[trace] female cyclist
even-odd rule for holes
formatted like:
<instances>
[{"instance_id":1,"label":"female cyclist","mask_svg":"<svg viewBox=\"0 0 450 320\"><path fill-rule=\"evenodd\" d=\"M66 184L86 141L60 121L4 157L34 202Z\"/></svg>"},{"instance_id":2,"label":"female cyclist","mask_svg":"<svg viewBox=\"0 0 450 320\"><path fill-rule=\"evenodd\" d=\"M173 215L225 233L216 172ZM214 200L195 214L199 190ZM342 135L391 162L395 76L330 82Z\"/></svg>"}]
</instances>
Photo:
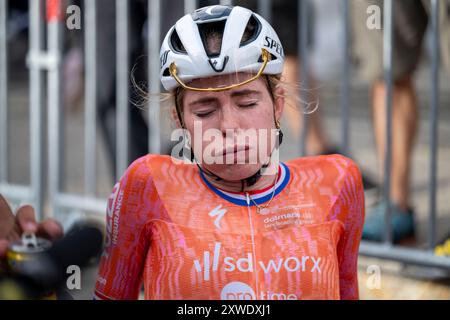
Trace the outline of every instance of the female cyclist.
<instances>
[{"instance_id":1,"label":"female cyclist","mask_svg":"<svg viewBox=\"0 0 450 320\"><path fill-rule=\"evenodd\" d=\"M172 156L148 155L133 162L116 185L108 202L107 217L107 244L102 257L95 295L99 299L137 299L143 283L146 299L358 299L357 258L364 216L364 195L359 169L350 159L337 155L301 158L284 163L277 161L277 148L282 140L280 123L286 91L280 79L284 60L283 48L274 30L260 15L241 7L209 6L182 17L168 32L161 47L161 80L164 87L173 97L176 124L186 132L188 144L192 149L192 162L175 161Z\"/></svg>"}]
</instances>

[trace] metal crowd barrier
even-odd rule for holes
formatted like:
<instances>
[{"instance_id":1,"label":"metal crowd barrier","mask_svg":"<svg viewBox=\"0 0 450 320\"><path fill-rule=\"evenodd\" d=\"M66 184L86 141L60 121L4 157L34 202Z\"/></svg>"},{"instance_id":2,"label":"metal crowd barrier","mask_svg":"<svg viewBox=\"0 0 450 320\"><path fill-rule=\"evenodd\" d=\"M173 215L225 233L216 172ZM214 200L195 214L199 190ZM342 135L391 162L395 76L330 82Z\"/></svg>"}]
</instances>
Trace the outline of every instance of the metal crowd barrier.
<instances>
[{"instance_id":1,"label":"metal crowd barrier","mask_svg":"<svg viewBox=\"0 0 450 320\"><path fill-rule=\"evenodd\" d=\"M436 198L437 178L438 131L439 91L439 64L440 58L439 51L440 47L439 40L439 12L440 4L439 0L431 0L431 17L432 43L431 67L430 118L430 164L428 233L428 245L426 250L404 248L392 245L392 233L390 221L391 213L388 205L385 215L385 235L383 244L374 244L370 242L363 241L360 247L360 253L364 255L394 260L418 265L440 267L450 270L450 258L438 257L434 255L434 248L436 244ZM384 199L389 203L390 197L390 184L392 148L392 92L393 82L392 71L393 49L394 44L393 40L394 12L393 0L384 0L384 31L383 40L384 44L383 55L385 80L387 88L386 98L387 114L386 155L385 155L383 195Z\"/></svg>"},{"instance_id":2,"label":"metal crowd barrier","mask_svg":"<svg viewBox=\"0 0 450 320\"><path fill-rule=\"evenodd\" d=\"M42 183L42 136L42 120L41 116L42 84L40 79L41 75L40 69L33 62L34 56L32 55L40 50L41 25L39 22L39 5L37 1L30 1L30 24L35 27L30 31L29 51L30 69L29 67L30 80L30 118L30 158L34 161L31 161L31 183L29 186L19 185L13 185L8 183L8 134L9 127L8 118L8 84L7 77L8 73L7 56L7 23L8 1L2 0L0 2L0 123L0 192L10 199L32 202L38 211L42 212L43 193L44 187Z\"/></svg>"},{"instance_id":3,"label":"metal crowd barrier","mask_svg":"<svg viewBox=\"0 0 450 320\"><path fill-rule=\"evenodd\" d=\"M51 216L59 210L70 209L103 213L107 202L96 195L97 174L96 165L96 86L97 80L96 67L96 1L84 0L84 20L85 40L86 71L85 114L85 194L70 194L61 192L62 113L60 106L61 95L61 47L62 21L55 16L47 15L47 48L43 48L43 22L40 13L45 4L48 10L54 10L61 5L61 0L29 0L30 12L29 52L27 60L30 77L30 145L31 184L27 186L8 184L8 134L7 27L7 0L0 0L0 192L10 199L33 202L38 213L44 213L44 187L43 179L44 157L43 153L44 137L42 110L48 109L48 201L50 209L41 218ZM439 89L439 0L431 0L432 55L430 105L430 159L428 248L424 250L406 248L393 245L390 224L390 212L388 208L385 217L385 243L379 244L363 241L360 247L360 254L417 265L450 269L450 258L437 257L432 253L436 242L436 207ZM129 131L128 118L128 86L130 67L128 63L128 0L115 0L116 11L117 67L117 124L117 177L124 172L128 164L128 137L123 133ZM389 201L392 148L392 96L393 86L392 71L393 33L393 0L384 0L384 71L387 88L387 124L385 168L383 192L384 200ZM342 28L344 36L342 50L344 61L341 72L341 142L343 151L349 151L350 85L349 81L350 63L349 41L350 35L349 0L338 0L342 2L343 14ZM150 0L148 4L148 62L149 90L153 93L160 92L159 75L159 45L161 41L161 0ZM299 0L299 51L301 56L300 71L303 86L308 86L307 36L308 32L308 0ZM148 119L149 127L149 153L159 153L161 149L159 102L152 100L149 107ZM258 11L271 21L271 0L258 0ZM199 5L197 0L184 0L185 13L193 11ZM305 155L305 139L308 123L305 116L300 151ZM44 83L40 80L44 70L46 75L47 97L46 106L42 103ZM232 4L232 1L221 0L220 4Z\"/></svg>"}]
</instances>

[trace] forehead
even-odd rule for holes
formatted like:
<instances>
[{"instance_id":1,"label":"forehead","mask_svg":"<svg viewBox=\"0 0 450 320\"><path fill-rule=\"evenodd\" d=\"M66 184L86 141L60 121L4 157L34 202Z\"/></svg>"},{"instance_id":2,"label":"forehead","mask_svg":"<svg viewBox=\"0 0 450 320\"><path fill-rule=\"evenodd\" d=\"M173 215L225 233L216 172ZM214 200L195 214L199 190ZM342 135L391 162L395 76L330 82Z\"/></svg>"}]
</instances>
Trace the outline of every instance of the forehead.
<instances>
[{"instance_id":1,"label":"forehead","mask_svg":"<svg viewBox=\"0 0 450 320\"><path fill-rule=\"evenodd\" d=\"M257 79L247 84L240 86L236 88L224 91L218 92L201 92L189 90L186 90L184 94L184 98L186 102L194 100L204 96L213 97L228 96L233 94L236 91L244 91L242 90L257 91L263 93L267 91L267 87L264 76ZM220 75L216 76L207 78L197 79L190 82L189 85L196 88L218 88L228 86L235 84L240 83L249 79L254 76L253 74L243 73L238 73L234 74Z\"/></svg>"}]
</instances>

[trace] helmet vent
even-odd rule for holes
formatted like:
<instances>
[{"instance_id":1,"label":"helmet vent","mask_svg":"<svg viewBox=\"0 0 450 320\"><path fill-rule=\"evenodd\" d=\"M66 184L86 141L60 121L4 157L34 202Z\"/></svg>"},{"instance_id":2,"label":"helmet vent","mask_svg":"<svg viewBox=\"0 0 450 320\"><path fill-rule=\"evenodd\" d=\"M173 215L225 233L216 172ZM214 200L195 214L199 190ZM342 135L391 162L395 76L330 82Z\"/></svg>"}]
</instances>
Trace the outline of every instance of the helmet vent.
<instances>
[{"instance_id":1,"label":"helmet vent","mask_svg":"<svg viewBox=\"0 0 450 320\"><path fill-rule=\"evenodd\" d=\"M274 54L270 53L270 57L269 62L272 61L277 60L277 58ZM259 63L263 63L263 59L261 54L258 60Z\"/></svg>"},{"instance_id":2,"label":"helmet vent","mask_svg":"<svg viewBox=\"0 0 450 320\"><path fill-rule=\"evenodd\" d=\"M223 37L225 26L226 20L218 21L209 23L205 23L197 24L199 31L200 36L202 40L205 51L208 57L212 58L213 57L217 57L220 55L222 44Z\"/></svg>"},{"instance_id":3,"label":"helmet vent","mask_svg":"<svg viewBox=\"0 0 450 320\"><path fill-rule=\"evenodd\" d=\"M163 73L163 76L167 77L171 75L170 72L169 68L166 68Z\"/></svg>"},{"instance_id":4,"label":"helmet vent","mask_svg":"<svg viewBox=\"0 0 450 320\"><path fill-rule=\"evenodd\" d=\"M230 14L233 8L232 6L214 5L210 6L209 6L198 9L191 14L193 21L194 21L198 23L202 23L222 20L226 19Z\"/></svg>"},{"instance_id":5,"label":"helmet vent","mask_svg":"<svg viewBox=\"0 0 450 320\"><path fill-rule=\"evenodd\" d=\"M185 54L187 54L187 52L175 28L174 29L170 37L170 44L174 52Z\"/></svg>"},{"instance_id":6,"label":"helmet vent","mask_svg":"<svg viewBox=\"0 0 450 320\"><path fill-rule=\"evenodd\" d=\"M248 22L245 30L241 39L240 46L241 47L245 46L254 41L257 39L261 31L261 24L254 14L253 13Z\"/></svg>"}]
</instances>

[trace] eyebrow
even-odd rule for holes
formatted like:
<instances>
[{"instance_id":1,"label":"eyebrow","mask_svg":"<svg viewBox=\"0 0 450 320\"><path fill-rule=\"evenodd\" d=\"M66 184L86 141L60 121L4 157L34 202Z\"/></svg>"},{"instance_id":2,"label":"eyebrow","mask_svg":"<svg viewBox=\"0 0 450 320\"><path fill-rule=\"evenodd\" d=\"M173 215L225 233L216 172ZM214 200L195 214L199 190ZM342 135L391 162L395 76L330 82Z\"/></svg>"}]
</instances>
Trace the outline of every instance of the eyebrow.
<instances>
[{"instance_id":1,"label":"eyebrow","mask_svg":"<svg viewBox=\"0 0 450 320\"><path fill-rule=\"evenodd\" d=\"M262 94L261 92L256 90L245 89L243 90L235 91L231 93L231 97L239 97L251 95L257 95L259 98ZM202 104L205 104L213 102L216 102L218 99L216 97L210 96L211 97L206 97L200 98L189 103L190 107L191 106Z\"/></svg>"},{"instance_id":2,"label":"eyebrow","mask_svg":"<svg viewBox=\"0 0 450 320\"><path fill-rule=\"evenodd\" d=\"M213 97L203 97L205 98L201 98L193 101L188 105L192 106L200 104L205 104L217 101L217 98Z\"/></svg>"},{"instance_id":3,"label":"eyebrow","mask_svg":"<svg viewBox=\"0 0 450 320\"><path fill-rule=\"evenodd\" d=\"M243 90L232 92L231 96L234 97L238 97L250 95L257 95L258 97L261 96L262 93L261 92L256 90L245 89Z\"/></svg>"}]
</instances>

